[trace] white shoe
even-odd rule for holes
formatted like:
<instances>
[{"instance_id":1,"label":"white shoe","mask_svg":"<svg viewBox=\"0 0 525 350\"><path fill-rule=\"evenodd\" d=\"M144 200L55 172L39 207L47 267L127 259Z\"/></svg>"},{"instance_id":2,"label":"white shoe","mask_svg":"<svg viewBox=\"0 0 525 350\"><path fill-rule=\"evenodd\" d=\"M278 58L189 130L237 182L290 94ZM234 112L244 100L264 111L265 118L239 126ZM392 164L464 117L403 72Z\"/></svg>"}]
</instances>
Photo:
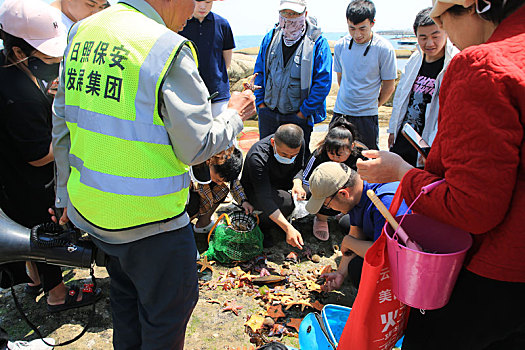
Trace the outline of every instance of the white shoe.
<instances>
[{"instance_id":1,"label":"white shoe","mask_svg":"<svg viewBox=\"0 0 525 350\"><path fill-rule=\"evenodd\" d=\"M193 229L195 233L200 234L208 234L212 228L214 226L215 222L214 220L211 220L210 224L209 224L206 226L198 228L194 225L193 224Z\"/></svg>"},{"instance_id":2,"label":"white shoe","mask_svg":"<svg viewBox=\"0 0 525 350\"><path fill-rule=\"evenodd\" d=\"M50 350L54 348L54 346L49 346L44 343L41 339L37 339L29 342L25 341L19 341L11 342L9 341L7 345L7 349L12 350ZM44 338L46 343L54 345L56 341L52 338Z\"/></svg>"}]
</instances>

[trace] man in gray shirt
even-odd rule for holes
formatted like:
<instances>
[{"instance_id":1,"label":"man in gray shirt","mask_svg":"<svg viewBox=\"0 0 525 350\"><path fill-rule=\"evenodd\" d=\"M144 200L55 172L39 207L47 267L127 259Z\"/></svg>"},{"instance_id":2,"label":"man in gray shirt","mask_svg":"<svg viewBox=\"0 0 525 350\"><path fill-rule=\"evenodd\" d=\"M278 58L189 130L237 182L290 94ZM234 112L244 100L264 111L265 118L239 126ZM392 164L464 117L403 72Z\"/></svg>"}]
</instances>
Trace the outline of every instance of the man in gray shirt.
<instances>
[{"instance_id":1,"label":"man in gray shirt","mask_svg":"<svg viewBox=\"0 0 525 350\"><path fill-rule=\"evenodd\" d=\"M99 15L78 23L71 30L58 92L54 103L53 130L53 145L58 171L56 206L67 209L59 221L71 220L76 226L88 232L97 246L108 255L108 271L111 278L111 302L114 331L113 344L115 349L183 349L186 325L198 298L198 290L195 258L197 253L188 215L184 211L184 195L189 185L188 165L201 163L226 148L243 128L243 120L255 113L254 95L250 91L234 94L225 112L213 119L207 89L198 72L192 48L177 34L193 14L194 0L176 0L168 7L165 0L123 0ZM102 74L100 94L88 94L96 85L77 90L78 84L70 84L74 67L85 69L85 74ZM106 57L90 55L88 43L93 47L106 48ZM137 225L125 225L128 216L142 221ZM166 205L165 197L173 198L173 205ZM114 170L117 174L101 171L101 167ZM75 48L78 55L86 60L75 61ZM108 143L118 146L116 155ZM159 219L159 212L168 214ZM129 112L122 115L120 107ZM145 166L144 162L160 166ZM84 45L74 46L85 39ZM109 225L96 224L102 220ZM139 206L146 201L150 206ZM122 225L112 225L112 220ZM89 197L85 193L98 194Z\"/></svg>"},{"instance_id":2,"label":"man in gray shirt","mask_svg":"<svg viewBox=\"0 0 525 350\"><path fill-rule=\"evenodd\" d=\"M357 139L363 142L369 149L378 149L379 134L378 117L378 107L384 104L394 92L395 87L394 83L397 76L396 56L392 45L388 41L372 31L375 21L375 7L372 1L366 0L354 0L348 6L346 15L349 29L349 34L337 42L334 49L334 67L340 87L334 109L334 115L331 124L342 117L353 123L358 131Z\"/></svg>"}]
</instances>

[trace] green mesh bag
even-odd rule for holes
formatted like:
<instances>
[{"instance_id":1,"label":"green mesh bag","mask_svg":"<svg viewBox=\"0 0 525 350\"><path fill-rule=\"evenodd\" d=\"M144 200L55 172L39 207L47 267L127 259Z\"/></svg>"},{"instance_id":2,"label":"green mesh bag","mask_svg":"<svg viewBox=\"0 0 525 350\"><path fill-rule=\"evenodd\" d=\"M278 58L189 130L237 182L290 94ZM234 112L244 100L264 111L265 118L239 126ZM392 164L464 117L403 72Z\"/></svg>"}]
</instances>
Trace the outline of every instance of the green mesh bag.
<instances>
[{"instance_id":1,"label":"green mesh bag","mask_svg":"<svg viewBox=\"0 0 525 350\"><path fill-rule=\"evenodd\" d=\"M245 214L244 212L236 211L229 215L227 214L222 214L210 232L208 238L209 249L203 254L210 260L215 260L221 263L243 262L250 260L256 256L261 254L263 249L263 234L258 225L258 218L254 216ZM221 222L224 218L226 223Z\"/></svg>"}]
</instances>

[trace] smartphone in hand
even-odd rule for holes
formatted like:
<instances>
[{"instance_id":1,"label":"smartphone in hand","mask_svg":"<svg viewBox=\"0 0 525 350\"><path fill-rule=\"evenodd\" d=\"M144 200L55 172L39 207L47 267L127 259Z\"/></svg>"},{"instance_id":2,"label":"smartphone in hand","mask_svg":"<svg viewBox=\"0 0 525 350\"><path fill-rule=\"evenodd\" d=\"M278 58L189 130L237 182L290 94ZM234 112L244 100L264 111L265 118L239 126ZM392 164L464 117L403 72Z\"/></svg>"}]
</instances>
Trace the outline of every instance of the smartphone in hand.
<instances>
[{"instance_id":1,"label":"smartphone in hand","mask_svg":"<svg viewBox=\"0 0 525 350\"><path fill-rule=\"evenodd\" d=\"M426 141L416 132L410 124L406 123L403 127L401 131L402 134L409 142L421 155L425 160L430 152L430 147Z\"/></svg>"}]
</instances>

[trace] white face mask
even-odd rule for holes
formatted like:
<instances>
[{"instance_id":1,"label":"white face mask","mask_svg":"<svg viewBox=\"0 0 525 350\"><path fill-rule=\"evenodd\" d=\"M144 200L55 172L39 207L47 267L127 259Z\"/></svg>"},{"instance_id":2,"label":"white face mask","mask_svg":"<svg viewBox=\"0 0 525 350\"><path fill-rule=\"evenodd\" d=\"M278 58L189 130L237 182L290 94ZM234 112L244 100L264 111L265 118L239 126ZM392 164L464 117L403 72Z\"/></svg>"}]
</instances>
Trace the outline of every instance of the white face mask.
<instances>
[{"instance_id":1,"label":"white face mask","mask_svg":"<svg viewBox=\"0 0 525 350\"><path fill-rule=\"evenodd\" d=\"M283 39L286 46L292 46L300 40L304 34L306 30L306 13L304 13L300 16L295 18L286 18L279 14L279 27L283 29Z\"/></svg>"}]
</instances>

